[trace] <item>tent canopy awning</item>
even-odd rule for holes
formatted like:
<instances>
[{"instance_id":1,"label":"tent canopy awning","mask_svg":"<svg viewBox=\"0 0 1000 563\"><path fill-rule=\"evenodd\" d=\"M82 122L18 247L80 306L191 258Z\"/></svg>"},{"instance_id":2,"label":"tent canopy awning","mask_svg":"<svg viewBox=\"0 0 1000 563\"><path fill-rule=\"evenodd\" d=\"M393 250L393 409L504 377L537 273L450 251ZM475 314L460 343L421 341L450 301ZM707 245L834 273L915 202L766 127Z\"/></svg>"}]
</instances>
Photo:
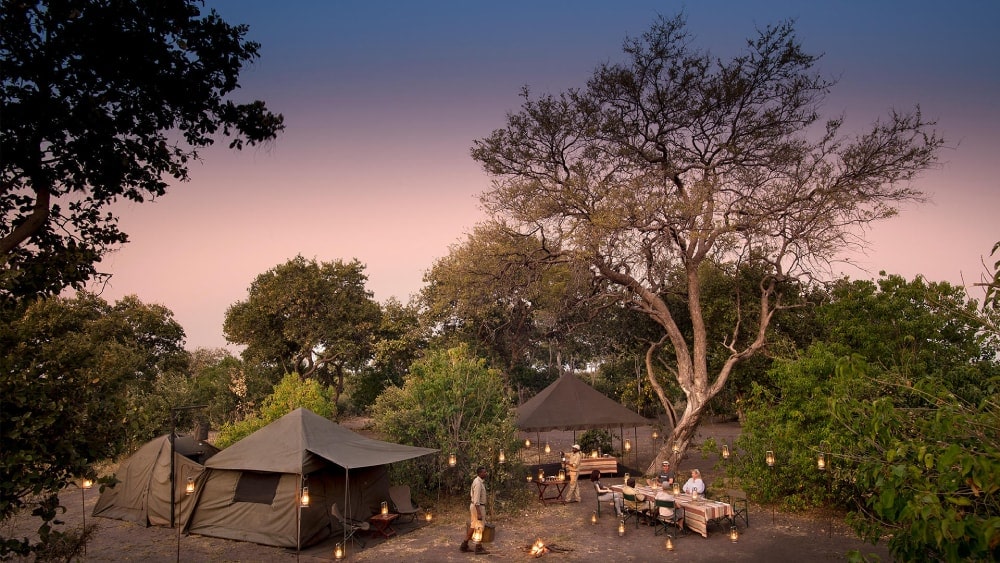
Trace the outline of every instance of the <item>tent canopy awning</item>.
<instances>
[{"instance_id":1,"label":"tent canopy awning","mask_svg":"<svg viewBox=\"0 0 1000 563\"><path fill-rule=\"evenodd\" d=\"M618 426L644 426L650 424L649 420L630 410L591 387L574 375L570 374L562 374L558 379L522 405L517 408L517 427L524 431L571 430L585 430Z\"/></svg>"},{"instance_id":2,"label":"tent canopy awning","mask_svg":"<svg viewBox=\"0 0 1000 563\"><path fill-rule=\"evenodd\" d=\"M397 462L434 453L439 450L391 443L365 437L308 410L299 408L225 449L208 460L205 466L214 469L224 469L306 474L318 468L317 457L347 469L368 467Z\"/></svg>"}]
</instances>

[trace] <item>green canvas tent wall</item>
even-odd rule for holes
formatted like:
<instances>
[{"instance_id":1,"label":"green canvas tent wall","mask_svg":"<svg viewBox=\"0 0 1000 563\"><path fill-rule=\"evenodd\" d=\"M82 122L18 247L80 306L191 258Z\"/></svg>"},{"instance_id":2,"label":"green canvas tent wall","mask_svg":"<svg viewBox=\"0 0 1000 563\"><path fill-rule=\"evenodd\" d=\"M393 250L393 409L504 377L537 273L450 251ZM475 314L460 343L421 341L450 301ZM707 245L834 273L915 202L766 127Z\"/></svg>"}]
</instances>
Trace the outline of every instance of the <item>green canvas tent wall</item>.
<instances>
[{"instance_id":1,"label":"green canvas tent wall","mask_svg":"<svg viewBox=\"0 0 1000 563\"><path fill-rule=\"evenodd\" d=\"M170 526L170 453L171 449L169 435L163 435L145 444L121 464L115 474L119 482L113 487L107 487L103 490L93 511L94 516L125 520L142 525ZM202 483L204 468L202 463L220 450L207 443L198 441L189 436L177 436L174 443L175 483L174 493L176 522L185 523L194 505L194 499L185 495L184 489L189 477L195 480L196 485Z\"/></svg>"},{"instance_id":2,"label":"green canvas tent wall","mask_svg":"<svg viewBox=\"0 0 1000 563\"><path fill-rule=\"evenodd\" d=\"M211 457L206 464L208 471L187 529L190 533L292 548L308 546L344 530L332 517L330 509L336 502L347 517L362 520L372 515L383 500L388 500L387 464L433 453L438 450L400 445L367 438L301 407ZM297 506L302 485L309 487L310 505L304 509Z\"/></svg>"}]
</instances>

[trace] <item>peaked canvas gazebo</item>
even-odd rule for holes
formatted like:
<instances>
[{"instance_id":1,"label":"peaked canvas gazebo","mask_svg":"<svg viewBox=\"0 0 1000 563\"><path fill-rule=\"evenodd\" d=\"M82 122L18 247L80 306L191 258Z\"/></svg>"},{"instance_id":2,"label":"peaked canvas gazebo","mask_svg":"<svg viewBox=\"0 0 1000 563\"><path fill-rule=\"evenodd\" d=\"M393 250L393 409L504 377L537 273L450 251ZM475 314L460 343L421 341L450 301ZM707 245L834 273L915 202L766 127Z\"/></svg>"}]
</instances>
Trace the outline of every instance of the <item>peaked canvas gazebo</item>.
<instances>
[{"instance_id":1,"label":"peaked canvas gazebo","mask_svg":"<svg viewBox=\"0 0 1000 563\"><path fill-rule=\"evenodd\" d=\"M540 432L552 430L583 430L619 427L623 442L623 428L649 425L650 421L599 392L574 375L567 372L517 409L517 428L526 432Z\"/></svg>"}]
</instances>

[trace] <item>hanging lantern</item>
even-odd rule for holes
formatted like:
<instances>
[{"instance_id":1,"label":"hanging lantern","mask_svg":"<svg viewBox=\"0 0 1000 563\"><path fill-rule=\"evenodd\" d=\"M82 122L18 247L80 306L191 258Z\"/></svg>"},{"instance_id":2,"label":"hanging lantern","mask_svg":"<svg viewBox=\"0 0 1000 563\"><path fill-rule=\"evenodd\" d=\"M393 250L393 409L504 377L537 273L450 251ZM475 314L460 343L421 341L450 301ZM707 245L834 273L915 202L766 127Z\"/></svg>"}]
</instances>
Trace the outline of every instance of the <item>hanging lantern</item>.
<instances>
[{"instance_id":1,"label":"hanging lantern","mask_svg":"<svg viewBox=\"0 0 1000 563\"><path fill-rule=\"evenodd\" d=\"M728 460L730 456L730 453L729 448L727 444L723 444L722 447L722 452L721 454L723 459Z\"/></svg>"},{"instance_id":2,"label":"hanging lantern","mask_svg":"<svg viewBox=\"0 0 1000 563\"><path fill-rule=\"evenodd\" d=\"M631 441L630 439L626 439L624 442L624 450L626 453L631 451L632 446Z\"/></svg>"},{"instance_id":3,"label":"hanging lantern","mask_svg":"<svg viewBox=\"0 0 1000 563\"><path fill-rule=\"evenodd\" d=\"M557 477L559 481L564 481L565 479L565 472L563 469L559 469Z\"/></svg>"},{"instance_id":4,"label":"hanging lantern","mask_svg":"<svg viewBox=\"0 0 1000 563\"><path fill-rule=\"evenodd\" d=\"M530 448L531 446L531 442L530 438L526 438L524 443L524 447L526 448Z\"/></svg>"},{"instance_id":5,"label":"hanging lantern","mask_svg":"<svg viewBox=\"0 0 1000 563\"><path fill-rule=\"evenodd\" d=\"M551 450L550 445L547 441L544 448L544 452L547 454L551 453Z\"/></svg>"},{"instance_id":6,"label":"hanging lantern","mask_svg":"<svg viewBox=\"0 0 1000 563\"><path fill-rule=\"evenodd\" d=\"M825 457L823 452L819 452L817 459L817 466L818 470L822 471L826 471L826 462Z\"/></svg>"},{"instance_id":7,"label":"hanging lantern","mask_svg":"<svg viewBox=\"0 0 1000 563\"><path fill-rule=\"evenodd\" d=\"M455 453L451 453L450 455L449 453L448 463L449 467L455 467L457 464L457 457Z\"/></svg>"},{"instance_id":8,"label":"hanging lantern","mask_svg":"<svg viewBox=\"0 0 1000 563\"><path fill-rule=\"evenodd\" d=\"M498 457L498 462L503 465L506 461L506 459L505 454L503 450L501 450Z\"/></svg>"},{"instance_id":9,"label":"hanging lantern","mask_svg":"<svg viewBox=\"0 0 1000 563\"><path fill-rule=\"evenodd\" d=\"M185 495L192 495L195 491L195 482L192 477L188 477L185 488Z\"/></svg>"},{"instance_id":10,"label":"hanging lantern","mask_svg":"<svg viewBox=\"0 0 1000 563\"><path fill-rule=\"evenodd\" d=\"M90 479L84 478L81 483L80 487L85 490L90 490L93 486L93 481Z\"/></svg>"},{"instance_id":11,"label":"hanging lantern","mask_svg":"<svg viewBox=\"0 0 1000 563\"><path fill-rule=\"evenodd\" d=\"M300 502L300 506L304 508L308 507L310 503L310 499L308 486L303 486L301 492Z\"/></svg>"},{"instance_id":12,"label":"hanging lantern","mask_svg":"<svg viewBox=\"0 0 1000 563\"><path fill-rule=\"evenodd\" d=\"M388 514L388 505L386 501L382 501L381 504L381 514L384 516Z\"/></svg>"},{"instance_id":13,"label":"hanging lantern","mask_svg":"<svg viewBox=\"0 0 1000 563\"><path fill-rule=\"evenodd\" d=\"M532 477L531 474L528 474L526 477L526 481L530 483L532 481Z\"/></svg>"},{"instance_id":14,"label":"hanging lantern","mask_svg":"<svg viewBox=\"0 0 1000 563\"><path fill-rule=\"evenodd\" d=\"M620 520L618 527L618 535L622 538L625 534L625 522L624 520Z\"/></svg>"},{"instance_id":15,"label":"hanging lantern","mask_svg":"<svg viewBox=\"0 0 1000 563\"><path fill-rule=\"evenodd\" d=\"M769 467L773 467L775 464L775 456L773 451L771 450L767 450L766 453L765 460L766 458L766 463Z\"/></svg>"},{"instance_id":16,"label":"hanging lantern","mask_svg":"<svg viewBox=\"0 0 1000 563\"><path fill-rule=\"evenodd\" d=\"M483 528L482 527L478 527L474 530L472 538L474 542L479 543L482 541Z\"/></svg>"},{"instance_id":17,"label":"hanging lantern","mask_svg":"<svg viewBox=\"0 0 1000 563\"><path fill-rule=\"evenodd\" d=\"M679 453L680 449L679 444L675 443L672 446L672 452L675 454Z\"/></svg>"},{"instance_id":18,"label":"hanging lantern","mask_svg":"<svg viewBox=\"0 0 1000 563\"><path fill-rule=\"evenodd\" d=\"M592 524L596 525L598 522L598 518L597 513L595 510L592 514L591 519L590 518L591 524Z\"/></svg>"},{"instance_id":19,"label":"hanging lantern","mask_svg":"<svg viewBox=\"0 0 1000 563\"><path fill-rule=\"evenodd\" d=\"M433 521L433 516L432 512L429 510L425 512L425 516L424 517L425 521L429 523Z\"/></svg>"},{"instance_id":20,"label":"hanging lantern","mask_svg":"<svg viewBox=\"0 0 1000 563\"><path fill-rule=\"evenodd\" d=\"M729 533L729 538L731 542L736 543L738 540L739 534L738 530L736 526L732 526Z\"/></svg>"},{"instance_id":21,"label":"hanging lantern","mask_svg":"<svg viewBox=\"0 0 1000 563\"><path fill-rule=\"evenodd\" d=\"M653 430L651 436L654 441L658 439L659 437L659 435L657 431L655 430Z\"/></svg>"},{"instance_id":22,"label":"hanging lantern","mask_svg":"<svg viewBox=\"0 0 1000 563\"><path fill-rule=\"evenodd\" d=\"M342 543L337 543L335 547L334 554L334 560L342 560L344 557L344 549Z\"/></svg>"},{"instance_id":23,"label":"hanging lantern","mask_svg":"<svg viewBox=\"0 0 1000 563\"><path fill-rule=\"evenodd\" d=\"M668 536L666 540L665 546L667 551L674 551L674 545L672 540L673 539Z\"/></svg>"}]
</instances>

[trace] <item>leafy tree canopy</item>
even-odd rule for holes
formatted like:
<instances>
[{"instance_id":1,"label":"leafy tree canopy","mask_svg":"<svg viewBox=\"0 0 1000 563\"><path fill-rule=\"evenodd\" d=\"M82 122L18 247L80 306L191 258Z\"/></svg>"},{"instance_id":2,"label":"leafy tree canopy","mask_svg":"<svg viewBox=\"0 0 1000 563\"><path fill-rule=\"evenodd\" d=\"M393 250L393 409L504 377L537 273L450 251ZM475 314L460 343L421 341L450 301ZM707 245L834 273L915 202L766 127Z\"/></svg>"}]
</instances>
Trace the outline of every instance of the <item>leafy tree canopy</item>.
<instances>
[{"instance_id":1,"label":"leafy tree canopy","mask_svg":"<svg viewBox=\"0 0 1000 563\"><path fill-rule=\"evenodd\" d=\"M356 260L349 262L338 261L321 263L298 256L256 277L250 287L247 300L236 303L227 310L224 323L224 333L230 342L246 346L242 356L246 362L280 367L286 373L296 371L304 377L316 378L326 385L336 385L336 398L343 392L345 373L356 372L371 359L374 340L381 321L381 309L365 286L364 266Z\"/></svg>"},{"instance_id":2,"label":"leafy tree canopy","mask_svg":"<svg viewBox=\"0 0 1000 563\"><path fill-rule=\"evenodd\" d=\"M0 439L4 449L0 461L0 520L5 520L37 498L32 514L41 518L42 539L49 537L50 524L59 509L57 493L76 477L96 477L92 464L115 456L133 444L143 443L161 431L170 415L165 406L148 400L161 379L187 370L187 354L183 349L184 332L169 310L157 305L146 305L130 295L112 306L93 294L80 293L74 298L46 298L19 308L16 314L7 311L0 326ZM25 554L32 544L26 539L5 538L0 545L0 556L9 551Z\"/></svg>"},{"instance_id":3,"label":"leafy tree canopy","mask_svg":"<svg viewBox=\"0 0 1000 563\"><path fill-rule=\"evenodd\" d=\"M574 261L595 273L608 294L644 313L659 326L661 336L648 345L653 352L667 345L676 358L674 376L686 399L685 411L648 471L653 472L675 445L685 450L710 400L724 388L735 366L763 350L774 313L786 306L784 284L810 279L828 271L828 261L858 241L863 226L896 215L898 204L924 198L910 183L920 172L933 165L942 142L918 111L895 112L853 136L842 131L842 117L820 122L820 108L833 83L815 72L817 57L804 51L790 21L767 27L748 40L744 52L727 61L696 49L683 17L658 18L647 33L624 43L625 62L599 65L585 87L534 98L526 88L520 110L507 116L506 125L474 143L472 155L494 179L494 187L481 198L498 223L538 240L547 260ZM758 314L733 320L723 332L735 337L726 341L727 355L719 368L709 370L710 332L702 300L700 265L712 259L719 263L766 264L766 276L757 287ZM663 296L677 271L683 272L683 298L692 329L687 337ZM647 378L655 386L655 372L647 361Z\"/></svg>"},{"instance_id":4,"label":"leafy tree canopy","mask_svg":"<svg viewBox=\"0 0 1000 563\"><path fill-rule=\"evenodd\" d=\"M247 26L226 24L214 10L204 15L198 0L160 0L153 2L130 0L3 0L0 10L0 98L2 158L0 162L0 296L7 298L56 294L66 287L79 288L96 273L103 254L127 240L109 206L121 198L139 203L165 194L169 180L187 180L189 162L198 158L198 149L213 143L216 135L231 137L230 147L238 149L273 139L283 128L283 117L269 112L263 102L235 103L225 98L239 87L239 71L258 57L259 45L245 40Z\"/></svg>"}]
</instances>

